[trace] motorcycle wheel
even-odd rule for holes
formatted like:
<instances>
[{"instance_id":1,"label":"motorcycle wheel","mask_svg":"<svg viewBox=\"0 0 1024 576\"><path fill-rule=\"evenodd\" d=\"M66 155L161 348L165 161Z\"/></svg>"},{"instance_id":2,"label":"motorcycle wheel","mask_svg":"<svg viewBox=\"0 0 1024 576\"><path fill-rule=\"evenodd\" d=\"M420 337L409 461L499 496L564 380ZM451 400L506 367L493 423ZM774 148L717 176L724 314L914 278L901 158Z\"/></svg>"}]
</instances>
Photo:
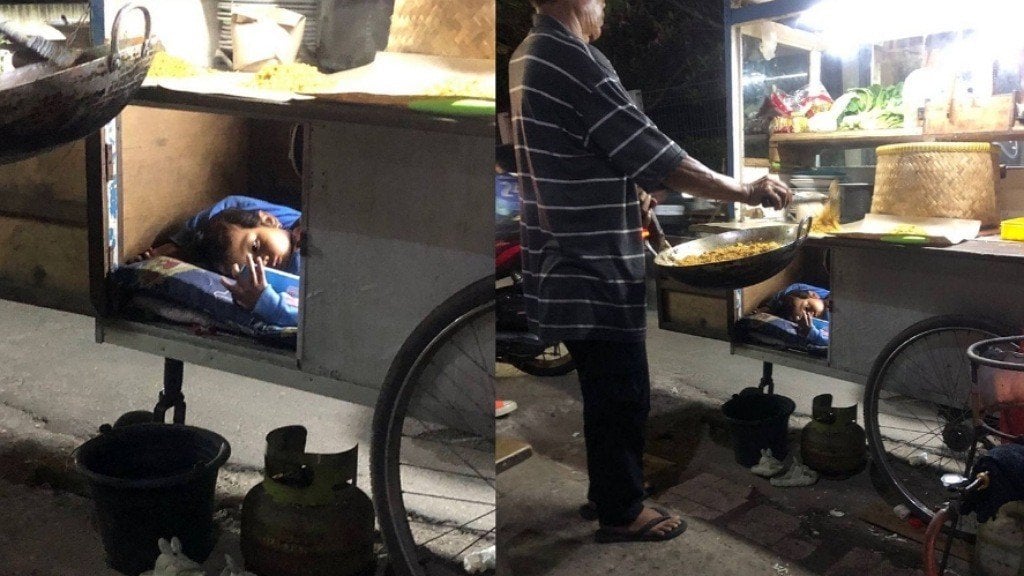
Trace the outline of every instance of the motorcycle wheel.
<instances>
[{"instance_id":1,"label":"motorcycle wheel","mask_svg":"<svg viewBox=\"0 0 1024 576\"><path fill-rule=\"evenodd\" d=\"M575 363L563 343L557 343L535 357L531 358L516 358L510 359L510 363L518 369L533 376L544 377L562 376L575 371Z\"/></svg>"}]
</instances>

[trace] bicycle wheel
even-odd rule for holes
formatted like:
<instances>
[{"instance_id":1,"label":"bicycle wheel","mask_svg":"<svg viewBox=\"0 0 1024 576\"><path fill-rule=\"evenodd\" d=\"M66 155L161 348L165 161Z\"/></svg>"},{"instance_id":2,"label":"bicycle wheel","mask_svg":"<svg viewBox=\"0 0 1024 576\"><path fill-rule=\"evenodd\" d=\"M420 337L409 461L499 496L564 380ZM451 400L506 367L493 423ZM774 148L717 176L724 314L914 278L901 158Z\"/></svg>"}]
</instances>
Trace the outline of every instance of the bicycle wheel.
<instances>
[{"instance_id":1,"label":"bicycle wheel","mask_svg":"<svg viewBox=\"0 0 1024 576\"><path fill-rule=\"evenodd\" d=\"M420 324L400 350L386 378L374 414L371 450L371 476L374 500L386 546L397 573L406 576L425 576L463 573L461 562L465 555L495 544L496 503L494 447L494 323L494 279L488 278L471 285L445 302Z\"/></svg>"},{"instance_id":2,"label":"bicycle wheel","mask_svg":"<svg viewBox=\"0 0 1024 576\"><path fill-rule=\"evenodd\" d=\"M917 516L927 521L950 497L940 480L944 473L965 474L976 439L969 402L971 375L966 350L972 343L1005 334L1006 328L984 319L958 316L941 316L915 324L895 337L878 357L871 371L865 393L865 420L868 443L873 459L889 486L895 490ZM971 532L970 526L965 526L960 532Z\"/></svg>"},{"instance_id":3,"label":"bicycle wheel","mask_svg":"<svg viewBox=\"0 0 1024 576\"><path fill-rule=\"evenodd\" d=\"M522 371L533 376L546 377L560 376L568 374L575 370L574 361L563 343L557 343L548 348L541 354L532 358L513 358L511 362L513 366Z\"/></svg>"}]
</instances>

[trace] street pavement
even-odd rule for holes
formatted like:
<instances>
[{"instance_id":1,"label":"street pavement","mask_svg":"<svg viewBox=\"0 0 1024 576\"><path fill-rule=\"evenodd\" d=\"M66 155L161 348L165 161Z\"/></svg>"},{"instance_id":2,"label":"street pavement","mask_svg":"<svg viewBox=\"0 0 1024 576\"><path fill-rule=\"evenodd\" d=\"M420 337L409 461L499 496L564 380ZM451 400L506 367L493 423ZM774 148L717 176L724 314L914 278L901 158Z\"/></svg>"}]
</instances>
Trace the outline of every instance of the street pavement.
<instances>
[{"instance_id":1,"label":"street pavement","mask_svg":"<svg viewBox=\"0 0 1024 576\"><path fill-rule=\"evenodd\" d=\"M653 312L649 318L648 350L652 382L652 413L647 436L646 472L655 489L652 502L681 513L689 525L686 533L667 543L596 544L592 538L597 523L582 520L576 510L586 499L586 466L580 395L575 374L553 378L530 377L508 366L499 366L498 395L517 401L519 409L497 423L497 434L530 443L534 452L527 459L498 475L500 573L518 576L556 576L582 574L681 574L793 576L811 574L830 576L920 576L921 527L898 518L892 507L900 502L878 487L884 485L869 468L845 480L819 480L813 487L776 488L736 462L727 423L720 410L722 403L745 387L756 386L761 378L761 362L730 355L727 343L659 330ZM808 422L814 395L833 393L835 407L860 403L863 390L859 385L776 366L774 372L775 392L794 399L797 410L790 419L789 452L799 452L800 429ZM966 562L954 557L951 573L967 574Z\"/></svg>"},{"instance_id":2,"label":"street pavement","mask_svg":"<svg viewBox=\"0 0 1024 576\"><path fill-rule=\"evenodd\" d=\"M105 566L100 538L91 521L92 502L83 497L87 489L72 469L71 450L95 435L100 424L111 423L128 410L152 410L162 385L163 358L94 341L93 318L0 300L0 410L0 576L102 576L118 574ZM373 409L222 372L186 364L183 387L187 404L187 423L215 431L231 443L232 455L218 477L218 547L204 565L209 574L220 574L226 552L238 560L239 503L249 489L261 481L265 435L276 427L299 424L309 429L307 452L337 453L360 444L357 486L369 494L369 439Z\"/></svg>"},{"instance_id":3,"label":"street pavement","mask_svg":"<svg viewBox=\"0 0 1024 576\"><path fill-rule=\"evenodd\" d=\"M718 408L725 399L760 380L761 363L729 355L728 344L658 330L652 315L649 345L654 389L650 449L658 502L682 512L690 524L687 533L671 543L596 545L591 538L595 525L579 519L575 511L584 498L586 486L580 406L575 376L535 379L503 366L499 375L499 394L519 402L519 410L497 424L500 433L529 441L535 450L532 457L499 475L499 575L681 573L719 575L917 575L917 543L877 524L892 520L891 505L880 498L866 471L846 481L821 481L812 488L777 489L735 464ZM93 319L0 300L0 440L0 576L104 576L115 573L103 565L101 543L90 519L92 507L68 462L71 451L125 411L151 408L161 385L162 358L93 342ZM237 558L238 499L260 480L265 433L281 425L304 424L310 431L309 451L336 452L360 442L359 486L369 492L368 470L370 409L218 371L185 366L185 386L189 423L222 433L232 445L232 456L218 480L219 547L204 566L209 574L220 574L226 552ZM790 421L795 433L806 421L814 394L831 392L840 406L860 401L860 386L776 367L776 392L795 399L798 413Z\"/></svg>"}]
</instances>

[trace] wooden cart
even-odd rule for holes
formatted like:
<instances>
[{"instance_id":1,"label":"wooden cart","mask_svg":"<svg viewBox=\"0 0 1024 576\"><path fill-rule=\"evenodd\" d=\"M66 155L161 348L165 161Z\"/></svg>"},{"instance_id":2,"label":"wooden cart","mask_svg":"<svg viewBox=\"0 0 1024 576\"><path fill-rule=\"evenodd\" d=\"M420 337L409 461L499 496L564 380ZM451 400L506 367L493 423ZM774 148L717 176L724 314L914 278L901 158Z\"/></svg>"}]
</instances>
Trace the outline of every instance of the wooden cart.
<instances>
[{"instance_id":1,"label":"wooden cart","mask_svg":"<svg viewBox=\"0 0 1024 576\"><path fill-rule=\"evenodd\" d=\"M441 117L393 107L304 101L281 104L143 88L121 117L88 142L90 270L97 340L165 357L164 388L155 412L173 411L174 422L184 422L183 364L202 365L376 408L371 461L375 497L382 527L397 568L411 574L425 573L424 557L456 556L494 541L493 328L493 120L476 118ZM300 199L304 232L298 342L293 349L226 334L195 334L186 326L144 321L119 314L109 298L109 275L127 256L144 249L157 233L225 195L251 189L281 174L281 142L295 123L305 128ZM428 522L455 522L460 543L420 547L428 538L410 518ZM423 483L433 484L439 502L424 501Z\"/></svg>"}]
</instances>

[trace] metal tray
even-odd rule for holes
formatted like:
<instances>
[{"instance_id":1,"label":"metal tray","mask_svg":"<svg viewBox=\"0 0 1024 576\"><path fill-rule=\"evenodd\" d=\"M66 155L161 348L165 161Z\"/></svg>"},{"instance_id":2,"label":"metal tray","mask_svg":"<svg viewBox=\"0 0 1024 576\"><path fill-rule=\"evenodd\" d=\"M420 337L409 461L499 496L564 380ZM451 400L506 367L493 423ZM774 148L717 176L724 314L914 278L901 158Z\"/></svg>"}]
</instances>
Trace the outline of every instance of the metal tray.
<instances>
[{"instance_id":1,"label":"metal tray","mask_svg":"<svg viewBox=\"0 0 1024 576\"><path fill-rule=\"evenodd\" d=\"M769 278L780 272L788 266L807 237L811 227L812 218L807 218L798 224L781 224L727 232L683 243L659 253L654 259L658 275L696 287L734 289L756 284ZM670 257L679 257L698 254L715 249L742 243L778 241L780 248L749 257L721 262L691 266L678 266L670 264Z\"/></svg>"}]
</instances>

